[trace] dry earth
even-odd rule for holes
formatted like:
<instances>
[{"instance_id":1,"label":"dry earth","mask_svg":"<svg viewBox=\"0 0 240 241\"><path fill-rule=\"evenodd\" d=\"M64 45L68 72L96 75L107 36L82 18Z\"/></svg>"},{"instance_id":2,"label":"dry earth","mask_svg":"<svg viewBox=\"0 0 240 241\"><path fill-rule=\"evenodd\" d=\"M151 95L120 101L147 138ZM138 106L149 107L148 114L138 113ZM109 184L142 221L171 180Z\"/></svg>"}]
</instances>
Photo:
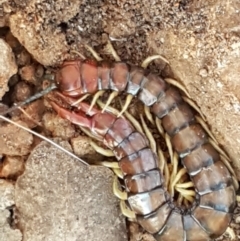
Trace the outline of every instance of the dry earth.
<instances>
[{"instance_id":1,"label":"dry earth","mask_svg":"<svg viewBox=\"0 0 240 241\"><path fill-rule=\"evenodd\" d=\"M58 1L40 0L7 1L1 0L0 5L0 24L3 28L0 35L3 40L1 46L6 49L5 59L1 65L0 73L0 98L12 85L16 89L8 96L13 96L10 102L6 96L2 98L5 104L10 104L28 97L39 88L38 80L43 71L42 65L46 68L58 66L64 59L76 57L75 50L87 56L91 56L82 46L87 43L92 46L105 58L112 58L104 47L108 38L112 40L115 48L122 59L132 63L138 64L149 55L160 54L169 61L171 68L161 61L156 61L149 67L165 76L172 76L184 85L203 113L216 139L229 155L240 181L240 94L238 89L240 85L240 0L230 0L226 1L216 0L185 0L179 1L167 0L133 0L127 1L123 0L101 1L62 0ZM53 124L57 122L56 126L65 126L60 132L57 128L53 128L56 136L64 138L74 138L74 130L72 126L61 122L54 117L50 119ZM237 213L232 224L237 240L239 239L239 218ZM40 121L43 113L42 103L37 103L36 121ZM137 229L132 228L135 239L146 240ZM45 113L43 125L47 125L50 113ZM34 147L40 141L35 138L33 144L29 139L28 144ZM17 163L16 159L7 158L8 163ZM20 146L20 150L28 150L29 146ZM8 220L9 216L5 209L1 209ZM17 230L16 239L12 240L22 240ZM26 123L32 128L37 126L33 123ZM16 63L18 67L18 75L14 75L16 71ZM9 179L16 181L12 173ZM31 83L31 87L25 85L24 82ZM15 56L15 61L12 57L11 48ZM17 119L19 112L12 116ZM221 240L230 240L227 236ZM6 169L6 158L4 163ZM5 158L6 153L2 152Z\"/></svg>"}]
</instances>

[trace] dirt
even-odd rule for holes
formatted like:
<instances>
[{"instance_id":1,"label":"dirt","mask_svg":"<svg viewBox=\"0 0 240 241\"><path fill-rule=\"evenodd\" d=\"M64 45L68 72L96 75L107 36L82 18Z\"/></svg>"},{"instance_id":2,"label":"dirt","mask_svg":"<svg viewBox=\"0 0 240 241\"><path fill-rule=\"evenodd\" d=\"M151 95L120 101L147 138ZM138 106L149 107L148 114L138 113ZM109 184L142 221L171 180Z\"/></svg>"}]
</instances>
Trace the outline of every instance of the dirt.
<instances>
[{"instance_id":1,"label":"dirt","mask_svg":"<svg viewBox=\"0 0 240 241\"><path fill-rule=\"evenodd\" d=\"M240 52L240 4L238 0L221 1L217 0L199 1L195 0L143 1L136 0L88 1L77 0L73 1L65 0L57 1L43 0L39 1L33 0L17 1L0 1L0 26L7 26L10 30L3 28L1 36L13 50L18 68L18 75L13 76L14 70L4 81L4 92L10 90L3 99L4 103L10 105L16 101L20 101L41 88L43 73L48 69L55 69L63 60L78 57L76 51L86 56L92 56L84 47L87 43L105 58L113 59L105 47L108 38L110 38L121 59L139 65L148 55L161 54L169 61L169 65L156 59L149 68L165 77L173 77L183 84L206 118L210 128L217 140L230 157L240 181L240 127L240 95L238 90L240 86L240 64L239 60ZM40 132L44 132L44 128L49 129L47 134L73 140L73 146L77 145L75 133L76 129L70 124L47 112L44 115L43 128L38 125L44 112L40 103L35 105L29 113L35 121L29 123L21 112L13 113L14 118L24 120L30 128L38 128ZM138 239L145 240L145 234L141 233L141 229L135 228L132 235ZM239 223L235 218L232 226L237 240L239 236ZM27 154L30 150L30 141L28 147L20 143ZM229 240L229 235L226 236L220 240ZM93 155L89 146L84 147ZM41 109L40 113L35 113L35 109ZM6 81L12 76L7 87ZM19 89L18 84L24 86Z\"/></svg>"}]
</instances>

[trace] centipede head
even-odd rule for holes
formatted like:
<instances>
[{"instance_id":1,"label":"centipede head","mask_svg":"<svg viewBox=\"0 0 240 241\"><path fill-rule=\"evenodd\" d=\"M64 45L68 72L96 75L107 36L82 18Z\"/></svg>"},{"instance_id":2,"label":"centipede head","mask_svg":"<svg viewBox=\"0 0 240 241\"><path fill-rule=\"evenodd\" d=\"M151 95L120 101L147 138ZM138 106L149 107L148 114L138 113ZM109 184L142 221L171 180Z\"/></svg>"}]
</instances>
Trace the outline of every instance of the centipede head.
<instances>
[{"instance_id":1,"label":"centipede head","mask_svg":"<svg viewBox=\"0 0 240 241\"><path fill-rule=\"evenodd\" d=\"M96 76L97 70L97 61L91 59L87 59L82 61L80 60L65 61L57 72L55 76L55 79L57 83L58 88L64 95L72 97L79 97L86 93L90 92L94 92L96 89L96 83L97 74Z\"/></svg>"},{"instance_id":2,"label":"centipede head","mask_svg":"<svg viewBox=\"0 0 240 241\"><path fill-rule=\"evenodd\" d=\"M77 97L84 93L82 86L81 75L80 76L81 66L81 61L79 60L75 60L71 61L65 61L60 68L56 73L55 78L58 88L63 94L68 96Z\"/></svg>"}]
</instances>

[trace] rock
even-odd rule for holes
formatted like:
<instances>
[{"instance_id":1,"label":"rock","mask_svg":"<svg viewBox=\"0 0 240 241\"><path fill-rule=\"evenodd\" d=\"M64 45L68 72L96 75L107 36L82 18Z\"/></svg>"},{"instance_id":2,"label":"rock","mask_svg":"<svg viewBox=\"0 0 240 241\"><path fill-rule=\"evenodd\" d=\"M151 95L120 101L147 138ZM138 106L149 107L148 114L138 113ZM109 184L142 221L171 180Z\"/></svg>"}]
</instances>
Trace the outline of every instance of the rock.
<instances>
[{"instance_id":1,"label":"rock","mask_svg":"<svg viewBox=\"0 0 240 241\"><path fill-rule=\"evenodd\" d=\"M14 185L10 182L3 179L0 179L0 210L5 210L3 209L11 207L14 203Z\"/></svg>"},{"instance_id":2,"label":"rock","mask_svg":"<svg viewBox=\"0 0 240 241\"><path fill-rule=\"evenodd\" d=\"M73 137L75 134L75 130L72 124L67 120L62 118L56 114L48 112L46 112L43 117L42 121L44 126L47 130L51 131L53 136L56 137L60 137L64 139L67 139Z\"/></svg>"},{"instance_id":3,"label":"rock","mask_svg":"<svg viewBox=\"0 0 240 241\"><path fill-rule=\"evenodd\" d=\"M15 178L21 174L23 173L24 169L24 159L23 157L15 156L6 156L8 157L4 158L3 162L0 163L0 177L3 178Z\"/></svg>"},{"instance_id":4,"label":"rock","mask_svg":"<svg viewBox=\"0 0 240 241\"><path fill-rule=\"evenodd\" d=\"M17 66L15 60L15 58L9 45L2 39L0 39L1 58L0 59L0 100L1 100L3 96L8 90L8 81L11 76L17 73Z\"/></svg>"},{"instance_id":5,"label":"rock","mask_svg":"<svg viewBox=\"0 0 240 241\"><path fill-rule=\"evenodd\" d=\"M30 152L31 148L31 144L33 143L33 139L32 134L31 134L26 131L11 124L6 124L8 125L1 125L0 128L0 145L1 149L0 150L0 154L11 155L9 156L14 156L18 155L19 156L26 155ZM17 123L26 127L25 123L21 121L18 121Z\"/></svg>"},{"instance_id":6,"label":"rock","mask_svg":"<svg viewBox=\"0 0 240 241\"><path fill-rule=\"evenodd\" d=\"M16 229L12 229L9 224L8 221L8 220L10 217L10 211L8 210L0 210L0 240L3 241L22 241L22 234L20 230Z\"/></svg>"},{"instance_id":7,"label":"rock","mask_svg":"<svg viewBox=\"0 0 240 241\"><path fill-rule=\"evenodd\" d=\"M43 31L40 36L36 28L36 24L31 21L29 22L28 18L23 12L19 12L10 16L9 21L11 30L13 34L24 46L33 56L38 62L44 65L48 66L58 64L60 59L64 59L64 55L67 51L65 38L63 34L59 32L54 32L49 29L47 31ZM56 34L59 36L55 39ZM31 41L28 41L30 37ZM40 47L44 45L44 48Z\"/></svg>"},{"instance_id":8,"label":"rock","mask_svg":"<svg viewBox=\"0 0 240 241\"><path fill-rule=\"evenodd\" d=\"M112 194L112 179L113 175L111 171L105 168L99 167L87 167L47 143L43 142L33 150L26 163L26 169L23 175L19 177L16 183L16 191L15 196L19 219L18 224L24 231L24 237L23 241L38 240L93 240L113 240L120 241L127 240L127 235L125 225L125 221L119 210L119 200ZM69 144L61 141L61 145L69 149Z\"/></svg>"}]
</instances>

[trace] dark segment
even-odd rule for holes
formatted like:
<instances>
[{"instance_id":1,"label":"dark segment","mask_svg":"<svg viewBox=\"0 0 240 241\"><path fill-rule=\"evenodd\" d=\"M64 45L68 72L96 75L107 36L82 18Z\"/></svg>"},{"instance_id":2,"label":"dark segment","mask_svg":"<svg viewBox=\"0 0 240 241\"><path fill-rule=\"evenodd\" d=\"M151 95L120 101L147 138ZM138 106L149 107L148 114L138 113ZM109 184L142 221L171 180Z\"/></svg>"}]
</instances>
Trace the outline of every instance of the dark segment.
<instances>
[{"instance_id":1,"label":"dark segment","mask_svg":"<svg viewBox=\"0 0 240 241\"><path fill-rule=\"evenodd\" d=\"M166 222L172 210L169 205L170 204L166 203L163 205L154 212L151 213L151 214L144 216L138 216L137 219L140 225L146 230L150 233L153 234L158 233L162 228Z\"/></svg>"},{"instance_id":2,"label":"dark segment","mask_svg":"<svg viewBox=\"0 0 240 241\"><path fill-rule=\"evenodd\" d=\"M171 87L166 90L166 91L158 100L157 102L152 105L151 109L152 113L160 119L169 113L172 108L176 107L176 105L182 102L182 98L180 93L176 88L172 87Z\"/></svg>"},{"instance_id":3,"label":"dark segment","mask_svg":"<svg viewBox=\"0 0 240 241\"><path fill-rule=\"evenodd\" d=\"M149 171L158 167L158 159L156 155L151 149L147 148L145 148L135 153L125 157L120 160L119 165L124 175L128 175L127 174L131 175L138 174L140 173Z\"/></svg>"},{"instance_id":4,"label":"dark segment","mask_svg":"<svg viewBox=\"0 0 240 241\"><path fill-rule=\"evenodd\" d=\"M134 132L131 134L122 141L118 146L113 149L113 151L117 159L119 160L136 152L144 148L148 147L148 141L146 137L140 133L138 132Z\"/></svg>"},{"instance_id":5,"label":"dark segment","mask_svg":"<svg viewBox=\"0 0 240 241\"><path fill-rule=\"evenodd\" d=\"M219 211L213 209L209 209L203 208L198 206L192 213L192 215L201 225L206 231L208 233L209 233L211 238L215 238L218 237L224 233L231 220L232 216L230 213L227 213Z\"/></svg>"},{"instance_id":6,"label":"dark segment","mask_svg":"<svg viewBox=\"0 0 240 241\"><path fill-rule=\"evenodd\" d=\"M233 186L228 186L226 188L211 192L200 197L200 207L207 208L211 208L219 211L233 213L236 201L236 195L235 190Z\"/></svg>"},{"instance_id":7,"label":"dark segment","mask_svg":"<svg viewBox=\"0 0 240 241\"><path fill-rule=\"evenodd\" d=\"M111 63L106 61L101 61L100 63L99 61L98 72L98 90L105 90L110 89L110 77L111 67Z\"/></svg>"},{"instance_id":8,"label":"dark segment","mask_svg":"<svg viewBox=\"0 0 240 241\"><path fill-rule=\"evenodd\" d=\"M142 84L142 88L139 93L138 95L138 99L142 101L146 106L150 106L154 104L157 100L159 96L162 96L167 85L165 81L164 81L159 77L155 75L150 73L145 79L146 81Z\"/></svg>"},{"instance_id":9,"label":"dark segment","mask_svg":"<svg viewBox=\"0 0 240 241\"><path fill-rule=\"evenodd\" d=\"M145 79L144 74L144 69L140 67L132 66L131 65L131 69L129 75L129 79L126 91L126 93L131 94L135 96L139 91L141 87L141 83L143 82L143 79Z\"/></svg>"},{"instance_id":10,"label":"dark segment","mask_svg":"<svg viewBox=\"0 0 240 241\"><path fill-rule=\"evenodd\" d=\"M192 176L192 180L195 186L195 187L199 194L204 194L212 191L216 191L220 189L223 189L227 187L232 184L232 179L230 174L228 170L224 164L220 161L218 161L212 165L206 168L205 168L199 173L194 176Z\"/></svg>"},{"instance_id":11,"label":"dark segment","mask_svg":"<svg viewBox=\"0 0 240 241\"><path fill-rule=\"evenodd\" d=\"M192 124L194 125L187 126L187 127L183 129L171 138L171 142L174 150L181 156L191 152L192 150L206 142L208 137L204 130L203 129L200 124Z\"/></svg>"},{"instance_id":12,"label":"dark segment","mask_svg":"<svg viewBox=\"0 0 240 241\"><path fill-rule=\"evenodd\" d=\"M182 128L187 126L192 122L195 120L194 114L191 109L186 103L183 103L177 106L162 119L162 124L164 128L170 136L172 136L179 132Z\"/></svg>"},{"instance_id":13,"label":"dark segment","mask_svg":"<svg viewBox=\"0 0 240 241\"><path fill-rule=\"evenodd\" d=\"M127 137L132 133L134 132L134 129L130 123L124 119L120 118L118 118L109 129L107 133L104 138L106 143L109 147L109 148L113 148L117 146Z\"/></svg>"},{"instance_id":14,"label":"dark segment","mask_svg":"<svg viewBox=\"0 0 240 241\"><path fill-rule=\"evenodd\" d=\"M111 71L110 85L110 89L117 91L121 91L125 90L126 87L128 82L129 76L129 69L127 64L122 62L117 62L113 64Z\"/></svg>"},{"instance_id":15,"label":"dark segment","mask_svg":"<svg viewBox=\"0 0 240 241\"><path fill-rule=\"evenodd\" d=\"M192 240L196 241L209 240L209 236L205 230L196 222L194 218L189 215L184 215L183 218L183 227L186 232L186 240Z\"/></svg>"},{"instance_id":16,"label":"dark segment","mask_svg":"<svg viewBox=\"0 0 240 241\"><path fill-rule=\"evenodd\" d=\"M151 213L161 206L162 205L167 201L165 194L165 192L162 188L158 188L147 192L135 194L129 194L128 201L129 204L132 210L138 215L146 215Z\"/></svg>"},{"instance_id":17,"label":"dark segment","mask_svg":"<svg viewBox=\"0 0 240 241\"><path fill-rule=\"evenodd\" d=\"M163 181L162 178L162 176L159 169L154 170L150 171L147 172L134 175L128 175L124 177L124 179L126 190L127 192L134 193L134 194L144 192L149 191L156 188L157 187L161 186Z\"/></svg>"},{"instance_id":18,"label":"dark segment","mask_svg":"<svg viewBox=\"0 0 240 241\"><path fill-rule=\"evenodd\" d=\"M98 85L98 73L97 62L96 62L93 60L87 60L83 62L81 66L81 74L82 84L82 88L85 93L92 93L96 92Z\"/></svg>"},{"instance_id":19,"label":"dark segment","mask_svg":"<svg viewBox=\"0 0 240 241\"><path fill-rule=\"evenodd\" d=\"M168 241L172 240L181 241L186 241L186 234L184 229L183 228L182 215L174 211L173 211L169 217L166 223L163 228L159 233L159 234L155 236L156 240L159 241Z\"/></svg>"},{"instance_id":20,"label":"dark segment","mask_svg":"<svg viewBox=\"0 0 240 241\"><path fill-rule=\"evenodd\" d=\"M210 143L206 143L194 150L186 156L187 157L182 158L182 163L187 170L190 175L194 175L200 172L202 169L212 165L212 164L220 159L220 155L219 154L213 147Z\"/></svg>"}]
</instances>

